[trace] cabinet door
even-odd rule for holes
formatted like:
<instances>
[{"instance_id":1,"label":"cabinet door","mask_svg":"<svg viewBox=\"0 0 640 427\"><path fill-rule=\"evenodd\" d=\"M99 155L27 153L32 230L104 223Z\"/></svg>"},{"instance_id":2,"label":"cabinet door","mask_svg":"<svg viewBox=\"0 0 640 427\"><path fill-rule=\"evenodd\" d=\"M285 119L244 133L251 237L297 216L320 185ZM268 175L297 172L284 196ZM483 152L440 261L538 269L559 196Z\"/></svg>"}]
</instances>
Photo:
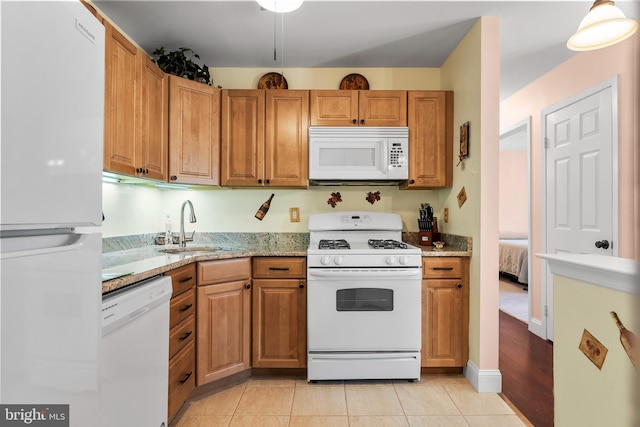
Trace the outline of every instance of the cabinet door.
<instances>
[{"instance_id":1,"label":"cabinet door","mask_svg":"<svg viewBox=\"0 0 640 427\"><path fill-rule=\"evenodd\" d=\"M447 188L452 186L453 174L453 143L452 139L453 113L453 93L449 91L409 91L408 96L409 153L409 179L405 188L414 189L424 189Z\"/></svg>"},{"instance_id":2,"label":"cabinet door","mask_svg":"<svg viewBox=\"0 0 640 427\"><path fill-rule=\"evenodd\" d=\"M175 183L210 185L219 185L220 111L220 90L211 86L179 77L169 75L169 168L170 182Z\"/></svg>"},{"instance_id":3,"label":"cabinet door","mask_svg":"<svg viewBox=\"0 0 640 427\"><path fill-rule=\"evenodd\" d=\"M131 175L135 175L136 161L135 136L137 106L136 105L136 66L138 51L134 45L109 24L105 22L105 38L106 42L105 51L105 109L104 132L104 170Z\"/></svg>"},{"instance_id":4,"label":"cabinet door","mask_svg":"<svg viewBox=\"0 0 640 427\"><path fill-rule=\"evenodd\" d=\"M264 182L264 142L265 120L265 90L222 90L222 113L221 186L262 186Z\"/></svg>"},{"instance_id":5,"label":"cabinet door","mask_svg":"<svg viewBox=\"0 0 640 427\"><path fill-rule=\"evenodd\" d=\"M196 385L199 386L244 370L250 368L251 345L250 340L250 322L251 286L249 280L244 280L214 285L202 286L197 287L197 350Z\"/></svg>"},{"instance_id":6,"label":"cabinet door","mask_svg":"<svg viewBox=\"0 0 640 427\"><path fill-rule=\"evenodd\" d=\"M364 90L359 92L359 126L407 126L407 91L382 90L378 91L368 91Z\"/></svg>"},{"instance_id":7,"label":"cabinet door","mask_svg":"<svg viewBox=\"0 0 640 427\"><path fill-rule=\"evenodd\" d=\"M292 90L282 91L272 90L266 92L266 125L265 148L265 184L274 187L308 187L308 127L309 105L309 92L304 90Z\"/></svg>"},{"instance_id":8,"label":"cabinet door","mask_svg":"<svg viewBox=\"0 0 640 427\"><path fill-rule=\"evenodd\" d=\"M253 283L253 355L252 366L259 368L298 368L306 366L306 283L304 279L269 279L259 280L255 279Z\"/></svg>"},{"instance_id":9,"label":"cabinet door","mask_svg":"<svg viewBox=\"0 0 640 427\"><path fill-rule=\"evenodd\" d=\"M137 148L138 152L136 166L136 173L143 177L167 182L168 158L168 76L150 59L141 52L138 56L138 92L139 120L136 127L137 135Z\"/></svg>"},{"instance_id":10,"label":"cabinet door","mask_svg":"<svg viewBox=\"0 0 640 427\"><path fill-rule=\"evenodd\" d=\"M423 303L422 353L422 367L457 367L464 366L466 362L463 358L465 354L463 339L467 335L463 333L463 327L469 327L463 324L465 318L463 310L464 305L463 300L464 287L460 279L429 279L423 281L423 291L422 295Z\"/></svg>"},{"instance_id":11,"label":"cabinet door","mask_svg":"<svg viewBox=\"0 0 640 427\"><path fill-rule=\"evenodd\" d=\"M312 90L310 93L310 126L355 126L358 122L358 91L354 90Z\"/></svg>"}]
</instances>

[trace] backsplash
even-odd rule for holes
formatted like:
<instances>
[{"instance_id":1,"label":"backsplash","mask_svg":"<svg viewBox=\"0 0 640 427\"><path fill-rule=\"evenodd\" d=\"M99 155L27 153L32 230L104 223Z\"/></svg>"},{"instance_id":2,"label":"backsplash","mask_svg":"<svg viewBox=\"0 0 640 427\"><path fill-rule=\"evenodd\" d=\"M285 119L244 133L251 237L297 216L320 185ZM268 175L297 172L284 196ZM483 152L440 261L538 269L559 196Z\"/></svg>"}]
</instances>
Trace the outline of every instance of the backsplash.
<instances>
[{"instance_id":1,"label":"backsplash","mask_svg":"<svg viewBox=\"0 0 640 427\"><path fill-rule=\"evenodd\" d=\"M306 248L309 244L309 233L289 233L285 232L279 233L207 232L195 232L194 241L187 245L204 245L237 248L261 246L288 248ZM134 249L154 245L158 233L149 233L136 235L108 237L102 239L103 253ZM454 248L465 251L471 249L470 238L463 236L441 233L441 240L445 242L446 247ZM402 232L402 240L407 243L418 246L418 232Z\"/></svg>"},{"instance_id":2,"label":"backsplash","mask_svg":"<svg viewBox=\"0 0 640 427\"><path fill-rule=\"evenodd\" d=\"M278 247L287 248L292 247L299 248L301 247L306 248L309 244L309 233L254 233L232 232L227 233L223 232L196 232L193 241L188 243L189 246L203 245L236 248L263 246ZM155 245L155 240L158 233L144 234L103 238L103 253L139 248L147 246Z\"/></svg>"}]
</instances>

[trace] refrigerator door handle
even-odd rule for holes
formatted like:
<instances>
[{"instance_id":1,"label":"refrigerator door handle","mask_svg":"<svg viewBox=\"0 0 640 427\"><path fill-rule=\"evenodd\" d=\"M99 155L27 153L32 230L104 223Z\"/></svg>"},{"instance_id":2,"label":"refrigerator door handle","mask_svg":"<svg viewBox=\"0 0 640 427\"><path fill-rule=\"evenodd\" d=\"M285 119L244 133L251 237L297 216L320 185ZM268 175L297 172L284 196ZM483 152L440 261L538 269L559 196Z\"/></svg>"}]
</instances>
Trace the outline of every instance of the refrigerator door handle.
<instances>
[{"instance_id":1,"label":"refrigerator door handle","mask_svg":"<svg viewBox=\"0 0 640 427\"><path fill-rule=\"evenodd\" d=\"M6 236L7 233L3 233L0 242L2 249L0 255L0 259L7 259L65 252L77 250L83 246L89 237L90 233L79 233L73 232L73 229L67 229L67 232L43 233L39 232L35 233L24 234L19 236L15 235L11 237Z\"/></svg>"}]
</instances>

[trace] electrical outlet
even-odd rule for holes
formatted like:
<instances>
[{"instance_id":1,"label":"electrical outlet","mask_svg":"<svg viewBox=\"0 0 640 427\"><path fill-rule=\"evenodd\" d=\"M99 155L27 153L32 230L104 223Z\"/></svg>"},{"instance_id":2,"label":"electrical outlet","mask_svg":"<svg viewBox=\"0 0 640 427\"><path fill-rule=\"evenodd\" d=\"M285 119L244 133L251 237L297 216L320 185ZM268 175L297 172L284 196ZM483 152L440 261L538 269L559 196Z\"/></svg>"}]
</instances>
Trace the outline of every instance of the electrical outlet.
<instances>
[{"instance_id":1,"label":"electrical outlet","mask_svg":"<svg viewBox=\"0 0 640 427\"><path fill-rule=\"evenodd\" d=\"M444 209L444 222L447 223L448 223L449 217L449 210L446 206Z\"/></svg>"},{"instance_id":2,"label":"electrical outlet","mask_svg":"<svg viewBox=\"0 0 640 427\"><path fill-rule=\"evenodd\" d=\"M300 212L299 208L295 207L296 208L290 208L290 222L300 222Z\"/></svg>"}]
</instances>

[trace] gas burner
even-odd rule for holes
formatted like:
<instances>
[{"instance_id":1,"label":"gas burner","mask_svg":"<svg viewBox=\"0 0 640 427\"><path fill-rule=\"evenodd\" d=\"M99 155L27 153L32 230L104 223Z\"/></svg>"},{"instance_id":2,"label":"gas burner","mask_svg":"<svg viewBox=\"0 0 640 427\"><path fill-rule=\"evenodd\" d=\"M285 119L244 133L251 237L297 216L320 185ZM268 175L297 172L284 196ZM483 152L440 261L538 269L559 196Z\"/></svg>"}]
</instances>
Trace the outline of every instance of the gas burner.
<instances>
[{"instance_id":1,"label":"gas burner","mask_svg":"<svg viewBox=\"0 0 640 427\"><path fill-rule=\"evenodd\" d=\"M400 242L396 240L388 239L384 240L378 239L369 239L368 244L371 248L376 249L407 249L408 247L406 243Z\"/></svg>"},{"instance_id":2,"label":"gas burner","mask_svg":"<svg viewBox=\"0 0 640 427\"><path fill-rule=\"evenodd\" d=\"M342 239L334 240L323 240L325 239L319 241L319 249L350 249L350 245L349 244L346 240Z\"/></svg>"}]
</instances>

